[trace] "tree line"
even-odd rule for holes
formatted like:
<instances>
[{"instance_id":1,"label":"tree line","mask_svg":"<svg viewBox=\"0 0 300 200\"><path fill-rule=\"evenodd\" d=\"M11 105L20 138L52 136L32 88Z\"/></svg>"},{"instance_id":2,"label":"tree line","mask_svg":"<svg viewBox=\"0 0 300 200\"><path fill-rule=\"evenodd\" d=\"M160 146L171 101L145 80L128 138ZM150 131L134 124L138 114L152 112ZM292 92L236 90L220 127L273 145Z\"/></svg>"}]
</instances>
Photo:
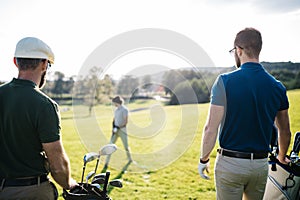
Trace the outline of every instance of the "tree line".
<instances>
[{"instance_id":1,"label":"tree line","mask_svg":"<svg viewBox=\"0 0 300 200\"><path fill-rule=\"evenodd\" d=\"M61 72L54 72L49 74L47 84L42 90L55 100L78 104L83 104L87 106L91 109L94 105L101 104L108 104L113 96L118 94L127 99L133 100L140 98L151 98L156 95L165 97L163 99L169 99L168 104L172 105L194 103L204 103L209 102L211 88L216 78L219 74L231 71L235 69L234 67L230 68L196 68L170 70L163 73L142 76L138 77L131 75L125 75L119 80L114 80L108 74L103 74L103 70L99 67L94 66L90 70L86 76L72 77L67 77ZM277 63L261 62L268 72L283 83L288 90L293 89L300 88L300 63L293 63L289 62L281 63Z\"/></svg>"},{"instance_id":2,"label":"tree line","mask_svg":"<svg viewBox=\"0 0 300 200\"><path fill-rule=\"evenodd\" d=\"M300 63L284 62L278 62L274 63L266 62L262 62L264 68L278 80L280 80L285 86L288 90L300 88Z\"/></svg>"}]
</instances>

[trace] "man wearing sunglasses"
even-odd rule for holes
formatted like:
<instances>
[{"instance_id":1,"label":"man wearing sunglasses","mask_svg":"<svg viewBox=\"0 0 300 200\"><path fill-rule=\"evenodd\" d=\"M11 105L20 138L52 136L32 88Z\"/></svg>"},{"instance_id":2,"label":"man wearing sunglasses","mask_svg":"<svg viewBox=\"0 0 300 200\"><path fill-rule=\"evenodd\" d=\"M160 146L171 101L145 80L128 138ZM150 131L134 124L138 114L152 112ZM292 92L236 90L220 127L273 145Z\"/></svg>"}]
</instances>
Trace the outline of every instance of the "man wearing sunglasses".
<instances>
[{"instance_id":1,"label":"man wearing sunglasses","mask_svg":"<svg viewBox=\"0 0 300 200\"><path fill-rule=\"evenodd\" d=\"M48 177L49 172L57 183L66 189L70 189L77 184L70 176L70 167L69 160L64 150L61 139L60 132L60 118L58 106L54 101L40 91L45 83L47 70L54 61L54 55L49 46L37 38L27 37L19 41L15 51L14 62L19 71L18 78L14 78L11 82L0 86L0 190L0 199L57 199L57 190L53 184Z\"/></svg>"},{"instance_id":2,"label":"man wearing sunglasses","mask_svg":"<svg viewBox=\"0 0 300 200\"><path fill-rule=\"evenodd\" d=\"M234 54L237 69L232 72L220 75L216 80L212 88L211 95L211 102L206 124L203 133L200 161L198 167L199 173L202 178L209 178L203 172L208 170L209 159L217 138L219 131L219 146L218 153L215 165L215 179L217 199L227 200L238 199L251 199L255 200L263 198L268 172L268 164L267 160L273 125L275 123L278 128L279 138L279 154L277 159L286 165L289 161L285 156L289 146L291 134L290 132L288 111L289 105L285 87L265 70L259 62L259 56L262 46L262 38L260 32L253 28L247 28L237 33L234 43L234 47L230 52Z\"/></svg>"}]
</instances>

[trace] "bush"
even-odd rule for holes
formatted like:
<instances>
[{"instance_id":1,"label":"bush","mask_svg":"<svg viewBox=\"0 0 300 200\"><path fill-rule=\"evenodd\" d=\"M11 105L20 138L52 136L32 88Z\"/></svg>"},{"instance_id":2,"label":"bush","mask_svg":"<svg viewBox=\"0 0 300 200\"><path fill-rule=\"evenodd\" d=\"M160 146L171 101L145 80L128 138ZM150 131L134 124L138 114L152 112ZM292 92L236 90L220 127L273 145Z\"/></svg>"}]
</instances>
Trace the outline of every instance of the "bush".
<instances>
[{"instance_id":1,"label":"bush","mask_svg":"<svg viewBox=\"0 0 300 200\"><path fill-rule=\"evenodd\" d=\"M209 91L204 81L203 80L194 78L195 79L184 81L178 84L177 85L174 90L171 97L169 104L172 105L187 104L204 103L209 102Z\"/></svg>"}]
</instances>

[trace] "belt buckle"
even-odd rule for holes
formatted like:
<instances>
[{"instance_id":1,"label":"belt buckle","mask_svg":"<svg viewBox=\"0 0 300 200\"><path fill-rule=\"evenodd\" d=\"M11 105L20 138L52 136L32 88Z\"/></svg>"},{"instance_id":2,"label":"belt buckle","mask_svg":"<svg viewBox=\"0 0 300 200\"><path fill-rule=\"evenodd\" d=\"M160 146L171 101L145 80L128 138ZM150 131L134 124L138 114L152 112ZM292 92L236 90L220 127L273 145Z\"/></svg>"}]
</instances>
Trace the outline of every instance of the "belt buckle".
<instances>
[{"instance_id":1,"label":"belt buckle","mask_svg":"<svg viewBox=\"0 0 300 200\"><path fill-rule=\"evenodd\" d=\"M223 148L219 148L218 151L219 154L222 155L223 155Z\"/></svg>"},{"instance_id":2,"label":"belt buckle","mask_svg":"<svg viewBox=\"0 0 300 200\"><path fill-rule=\"evenodd\" d=\"M37 179L37 185L40 186L40 184L41 176L38 176Z\"/></svg>"}]
</instances>

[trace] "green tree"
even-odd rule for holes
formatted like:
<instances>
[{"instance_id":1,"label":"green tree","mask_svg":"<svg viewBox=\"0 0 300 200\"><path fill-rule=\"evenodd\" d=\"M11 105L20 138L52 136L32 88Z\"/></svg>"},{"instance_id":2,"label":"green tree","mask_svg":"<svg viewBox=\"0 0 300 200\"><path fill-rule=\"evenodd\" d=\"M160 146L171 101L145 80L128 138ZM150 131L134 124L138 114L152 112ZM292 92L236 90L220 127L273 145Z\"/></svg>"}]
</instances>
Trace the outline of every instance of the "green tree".
<instances>
[{"instance_id":1,"label":"green tree","mask_svg":"<svg viewBox=\"0 0 300 200\"><path fill-rule=\"evenodd\" d=\"M165 72L163 76L163 84L166 96L168 94L172 94L174 90L178 83L179 83L185 80L185 79L184 75L183 77L179 70L172 70Z\"/></svg>"},{"instance_id":2,"label":"green tree","mask_svg":"<svg viewBox=\"0 0 300 200\"><path fill-rule=\"evenodd\" d=\"M117 93L121 95L129 97L130 96L134 96L138 93L139 79L130 75L126 75L125 77L120 80L117 86Z\"/></svg>"},{"instance_id":3,"label":"green tree","mask_svg":"<svg viewBox=\"0 0 300 200\"><path fill-rule=\"evenodd\" d=\"M141 82L142 86L142 89L147 90L152 86L151 80L151 76L149 75L147 75L143 77L142 80L142 84Z\"/></svg>"},{"instance_id":4,"label":"green tree","mask_svg":"<svg viewBox=\"0 0 300 200\"><path fill-rule=\"evenodd\" d=\"M65 76L62 72L56 71L54 74L54 85L51 92L56 95L59 95L61 97L64 91L63 87L64 85L64 80L63 80Z\"/></svg>"},{"instance_id":5,"label":"green tree","mask_svg":"<svg viewBox=\"0 0 300 200\"><path fill-rule=\"evenodd\" d=\"M106 103L110 102L110 98L111 98L114 92L115 88L114 83L112 79L109 75L106 74L103 79L99 80L98 82L98 86L96 88L98 92L96 98L98 103L102 103L106 104Z\"/></svg>"},{"instance_id":6,"label":"green tree","mask_svg":"<svg viewBox=\"0 0 300 200\"><path fill-rule=\"evenodd\" d=\"M197 102L200 103L204 103L209 102L209 99L210 93L205 81L202 79L197 79L195 78L190 81L190 82L195 93L197 97Z\"/></svg>"},{"instance_id":7,"label":"green tree","mask_svg":"<svg viewBox=\"0 0 300 200\"><path fill-rule=\"evenodd\" d=\"M187 80L180 83L176 86L170 100L169 104L172 105L185 104L204 103L209 101L209 91L205 83L206 82L201 79L197 79L195 78L191 80Z\"/></svg>"},{"instance_id":8,"label":"green tree","mask_svg":"<svg viewBox=\"0 0 300 200\"><path fill-rule=\"evenodd\" d=\"M299 71L296 76L294 82L294 88L300 88L300 71Z\"/></svg>"},{"instance_id":9,"label":"green tree","mask_svg":"<svg viewBox=\"0 0 300 200\"><path fill-rule=\"evenodd\" d=\"M89 71L87 75L83 77L78 77L78 78L74 87L74 95L76 98L75 103L83 103L84 104L89 107L89 113L91 116L91 112L94 106L101 103L104 104L109 102L112 95L114 91L114 85L113 81L110 77L109 75L105 75L102 79L101 77L101 73L103 72L101 68L94 66ZM83 101L81 102L81 98Z\"/></svg>"}]
</instances>

